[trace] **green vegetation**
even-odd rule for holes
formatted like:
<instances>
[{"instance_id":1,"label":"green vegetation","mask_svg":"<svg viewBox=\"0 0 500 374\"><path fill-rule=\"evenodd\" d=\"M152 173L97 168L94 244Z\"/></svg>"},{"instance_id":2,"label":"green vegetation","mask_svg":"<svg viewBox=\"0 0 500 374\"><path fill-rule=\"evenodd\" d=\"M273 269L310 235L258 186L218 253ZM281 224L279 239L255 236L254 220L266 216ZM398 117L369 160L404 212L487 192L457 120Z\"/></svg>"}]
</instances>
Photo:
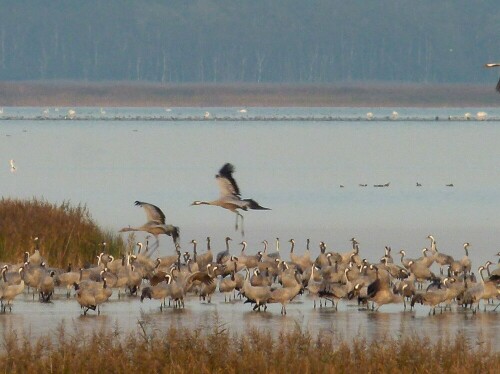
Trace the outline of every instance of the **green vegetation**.
<instances>
[{"instance_id":1,"label":"green vegetation","mask_svg":"<svg viewBox=\"0 0 500 374\"><path fill-rule=\"evenodd\" d=\"M496 373L500 364L500 354L485 346L475 345L463 336L432 342L425 338L388 338L372 343L356 338L351 343L339 341L331 334L322 334L315 337L299 329L289 332L283 332L276 336L257 330L250 330L243 334L231 334L221 325L216 325L208 332L201 329L173 328L161 332L150 327L147 322L140 321L140 333L124 335L118 331L68 332L61 328L53 336L34 339L28 336L20 336L14 331L4 333L0 358L0 368L9 373L128 373L132 372L173 373L355 373Z\"/></svg>"},{"instance_id":2,"label":"green vegetation","mask_svg":"<svg viewBox=\"0 0 500 374\"><path fill-rule=\"evenodd\" d=\"M0 261L21 262L26 251L32 253L35 246L34 238L39 237L40 252L50 266L66 267L69 262L76 266L95 262L95 256L103 249L98 246L103 241L107 243L106 252L113 254L118 254L125 245L118 235L101 230L92 219L86 206L73 206L68 202L64 202L58 205L34 198L30 200L23 200L3 198L0 201Z\"/></svg>"}]
</instances>

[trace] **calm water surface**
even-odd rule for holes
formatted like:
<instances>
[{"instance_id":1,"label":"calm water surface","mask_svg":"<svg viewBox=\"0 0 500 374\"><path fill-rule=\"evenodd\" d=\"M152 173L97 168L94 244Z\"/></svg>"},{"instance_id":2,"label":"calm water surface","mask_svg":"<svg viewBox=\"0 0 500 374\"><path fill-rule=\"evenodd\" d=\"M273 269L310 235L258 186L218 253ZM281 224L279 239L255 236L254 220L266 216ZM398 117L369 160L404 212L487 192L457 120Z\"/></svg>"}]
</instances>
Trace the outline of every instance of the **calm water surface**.
<instances>
[{"instance_id":1,"label":"calm water surface","mask_svg":"<svg viewBox=\"0 0 500 374\"><path fill-rule=\"evenodd\" d=\"M280 304L270 304L266 312L252 312L249 304L244 304L240 299L226 304L223 296L217 293L210 304L200 301L194 296L187 299L185 309L166 308L160 311L158 300L145 300L142 304L137 296L118 299L115 292L111 300L102 306L100 315L90 311L86 317L81 314L80 307L73 297L69 299L61 291L50 304L41 304L30 295L24 295L15 301L12 313L0 314L0 333L9 331L26 332L33 336L57 334L61 326L69 333L89 333L93 331L119 331L125 334L139 332L139 321L146 321L146 327L149 332L163 332L171 326L191 328L199 328L203 331L213 331L216 325L235 333L245 333L250 327L275 334L296 329L310 332L314 337L318 334L325 334L339 340L357 338L365 338L369 341L388 337L392 338L417 336L430 338L434 340L441 338L453 338L458 334L463 334L474 342L490 344L496 350L500 350L498 335L500 331L500 313L492 311L493 307L489 306L486 312L480 312L474 315L469 311L455 310L428 316L428 307L418 305L413 312L408 311L404 312L402 305L385 305L377 312L362 310L354 303L339 302L338 310L328 307L314 309L312 300L306 295L299 295L287 308L287 316L280 315Z\"/></svg>"},{"instance_id":2,"label":"calm water surface","mask_svg":"<svg viewBox=\"0 0 500 374\"><path fill-rule=\"evenodd\" d=\"M69 201L87 205L94 219L101 225L114 231L129 225L140 225L145 222L144 211L132 205L135 199L153 203L164 209L168 221L181 227L181 244L186 251L192 238L203 244L205 236L212 236L215 251L222 249L225 235L233 237L232 252L239 253L241 234L234 231L234 215L219 208L189 206L193 200L217 199L218 191L214 176L226 161L236 166L235 176L244 197L250 197L273 210L245 212L245 239L249 244L248 252L253 253L262 248L261 241L281 238L282 250L288 251L287 240L295 237L299 254L309 237L316 252L319 240L326 241L329 250L342 252L349 249L349 239L354 236L359 240L362 256L376 262L382 255L385 244L396 250L404 248L410 257L418 257L422 248L429 245L426 235L434 234L440 250L460 258L463 254L462 243L469 241L474 270L488 259L494 261L500 246L500 175L498 171L500 128L498 121L446 121L448 117L484 111L491 117L500 117L500 109L444 108L395 108L401 118L416 118L403 121L356 121L370 111L378 118L389 117L393 109L377 108L249 108L246 114L237 114L240 108L171 108L171 116L200 117L208 110L212 116L235 116L235 121L161 121L113 120L114 117L165 116L165 108L105 108L105 115L97 108L75 108L77 115L97 117L87 121L39 120L0 120L0 190L3 197L20 198L42 197L51 202ZM159 327L175 323L209 323L214 310L235 329L248 324L263 327L288 328L297 324L342 335L404 334L411 331L451 334L462 329L474 336L497 337L500 329L498 313L480 314L473 318L460 312L427 318L427 307L414 314L402 313L402 306L386 306L378 313L368 313L341 306L339 311L313 310L310 302L291 304L288 317L281 318L277 305L269 313L251 314L249 306L223 304L201 305L195 300L189 302L186 310L160 313L152 302L143 304L135 300L109 302L100 317L79 317L79 308L74 300L59 299L46 306L28 300L17 302L11 315L0 316L1 329L24 326L41 333L61 322L96 327L117 323L124 329L135 328L141 310L153 316ZM238 121L237 116L249 116L254 115L292 117L330 116L350 119L346 121ZM4 115L35 116L45 108L4 108ZM173 253L171 239L161 238L160 255ZM16 174L9 171L9 159L14 159L18 168ZM372 187L389 182L389 188ZM420 120L437 116L442 120Z\"/></svg>"}]
</instances>

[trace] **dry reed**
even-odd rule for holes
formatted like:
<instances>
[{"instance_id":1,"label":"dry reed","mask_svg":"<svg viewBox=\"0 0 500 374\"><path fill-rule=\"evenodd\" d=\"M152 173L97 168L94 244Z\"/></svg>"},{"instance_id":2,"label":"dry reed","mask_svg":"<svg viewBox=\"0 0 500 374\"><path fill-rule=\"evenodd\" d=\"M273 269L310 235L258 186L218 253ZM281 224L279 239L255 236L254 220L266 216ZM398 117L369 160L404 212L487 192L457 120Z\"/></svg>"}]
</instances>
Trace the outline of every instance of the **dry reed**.
<instances>
[{"instance_id":1,"label":"dry reed","mask_svg":"<svg viewBox=\"0 0 500 374\"><path fill-rule=\"evenodd\" d=\"M495 373L500 365L500 354L489 347L475 346L462 335L432 342L428 339L415 337L401 338L388 338L372 343L357 338L350 342L336 341L334 336L319 335L315 337L299 329L274 336L269 332L250 330L243 334L232 334L222 325L217 324L209 329L192 329L172 327L166 331L153 330L146 321L140 321L141 327L138 333L123 334L116 330L87 332L79 331L68 333L61 328L51 337L32 338L18 335L15 331L5 332L3 338L3 348L0 352L0 367L7 373L97 373L101 372L112 373L146 372L155 373L355 373Z\"/></svg>"},{"instance_id":2,"label":"dry reed","mask_svg":"<svg viewBox=\"0 0 500 374\"><path fill-rule=\"evenodd\" d=\"M124 246L122 239L116 234L103 231L92 219L87 207L83 205L72 206L69 202L63 202L59 205L35 198L28 200L1 198L0 203L0 261L21 262L24 252L32 253L35 245L33 238L38 237L41 254L51 266L65 267L70 261L75 265L95 262L96 253L102 249L98 245L104 241L108 244L106 251L113 254L120 253Z\"/></svg>"}]
</instances>

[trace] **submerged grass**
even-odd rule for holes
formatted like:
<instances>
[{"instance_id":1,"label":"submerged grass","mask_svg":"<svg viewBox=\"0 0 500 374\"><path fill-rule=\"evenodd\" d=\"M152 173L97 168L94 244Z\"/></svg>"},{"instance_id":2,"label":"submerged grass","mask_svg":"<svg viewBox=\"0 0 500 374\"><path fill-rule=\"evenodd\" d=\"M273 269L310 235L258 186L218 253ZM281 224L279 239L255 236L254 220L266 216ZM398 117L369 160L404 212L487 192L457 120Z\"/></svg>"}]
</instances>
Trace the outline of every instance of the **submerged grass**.
<instances>
[{"instance_id":1,"label":"submerged grass","mask_svg":"<svg viewBox=\"0 0 500 374\"><path fill-rule=\"evenodd\" d=\"M58 373L101 372L118 373L137 372L170 373L327 373L361 372L370 373L495 373L500 365L500 355L489 347L475 346L463 336L459 335L452 339L443 339L433 342L425 338L388 338L372 343L362 339L355 339L351 342L337 342L332 335L315 337L299 329L274 336L270 333L252 329L243 334L232 334L220 324L208 330L170 327L166 332L150 329L147 321L141 321L141 326L136 333L122 334L116 330L87 333L80 331L69 333L60 328L53 336L33 339L28 336L18 336L15 331L5 332L3 338L3 348L0 352L0 367L7 373Z\"/></svg>"},{"instance_id":2,"label":"submerged grass","mask_svg":"<svg viewBox=\"0 0 500 374\"><path fill-rule=\"evenodd\" d=\"M116 234L104 231L93 221L86 205L79 205L75 206L66 201L58 205L36 198L25 200L2 198L0 202L0 261L18 262L22 261L24 252L32 253L35 246L33 239L39 237L40 252L50 266L65 267L70 261L75 265L95 262L95 256L102 250L99 246L104 240L107 244L106 251L115 255L123 250L124 244L121 238Z\"/></svg>"}]
</instances>

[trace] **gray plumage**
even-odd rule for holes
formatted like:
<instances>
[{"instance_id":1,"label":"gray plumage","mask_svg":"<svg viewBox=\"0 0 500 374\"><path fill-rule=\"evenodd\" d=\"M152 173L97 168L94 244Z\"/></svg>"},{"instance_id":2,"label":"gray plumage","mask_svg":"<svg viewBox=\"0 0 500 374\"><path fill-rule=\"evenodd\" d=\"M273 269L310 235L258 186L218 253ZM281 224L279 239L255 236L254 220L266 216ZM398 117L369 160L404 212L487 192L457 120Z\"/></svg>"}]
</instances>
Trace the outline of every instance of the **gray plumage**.
<instances>
[{"instance_id":1,"label":"gray plumage","mask_svg":"<svg viewBox=\"0 0 500 374\"><path fill-rule=\"evenodd\" d=\"M152 204L144 202L139 201L135 201L135 205L141 207L145 210L147 218L147 222L143 225L139 227L127 227L123 228L118 232L137 231L144 231L149 233L153 235L156 239L155 250L159 245L158 235L164 234L172 237L174 245L178 244L180 233L179 227L168 224L165 223L165 216L160 208Z\"/></svg>"},{"instance_id":2,"label":"gray plumage","mask_svg":"<svg viewBox=\"0 0 500 374\"><path fill-rule=\"evenodd\" d=\"M234 165L227 163L219 170L219 174L215 176L219 186L220 194L219 199L211 201L195 201L190 205L209 205L218 206L236 213L236 220L235 229L238 230L238 218L241 217L241 229L242 235L244 235L243 220L243 215L237 211L238 209L246 211L249 209L256 210L269 210L271 209L259 205L254 199L242 199L241 197L239 188L235 180L232 175L234 171Z\"/></svg>"},{"instance_id":3,"label":"gray plumage","mask_svg":"<svg viewBox=\"0 0 500 374\"><path fill-rule=\"evenodd\" d=\"M226 249L225 250L218 253L217 252L216 261L219 264L223 264L230 258L229 247L229 241L233 240L229 237L226 237L225 240L226 245Z\"/></svg>"}]
</instances>

